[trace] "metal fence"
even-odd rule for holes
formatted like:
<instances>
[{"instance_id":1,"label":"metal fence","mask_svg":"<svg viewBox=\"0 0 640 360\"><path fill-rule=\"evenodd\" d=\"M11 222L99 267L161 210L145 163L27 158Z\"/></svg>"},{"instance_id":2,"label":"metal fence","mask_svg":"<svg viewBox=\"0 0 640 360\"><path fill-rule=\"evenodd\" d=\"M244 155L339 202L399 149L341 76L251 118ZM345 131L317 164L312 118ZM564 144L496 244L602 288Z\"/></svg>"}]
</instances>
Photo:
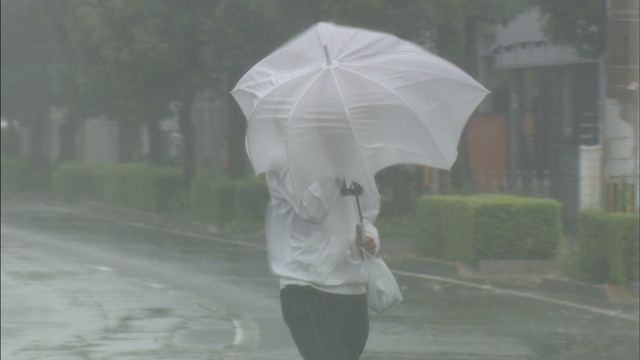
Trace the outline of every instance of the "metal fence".
<instances>
[{"instance_id":1,"label":"metal fence","mask_svg":"<svg viewBox=\"0 0 640 360\"><path fill-rule=\"evenodd\" d=\"M479 170L474 172L474 183L475 185L474 192L479 193L508 193L522 196L541 197L547 198L551 196L551 183L549 171L537 171L519 172L509 178L507 172L485 171Z\"/></svg>"}]
</instances>

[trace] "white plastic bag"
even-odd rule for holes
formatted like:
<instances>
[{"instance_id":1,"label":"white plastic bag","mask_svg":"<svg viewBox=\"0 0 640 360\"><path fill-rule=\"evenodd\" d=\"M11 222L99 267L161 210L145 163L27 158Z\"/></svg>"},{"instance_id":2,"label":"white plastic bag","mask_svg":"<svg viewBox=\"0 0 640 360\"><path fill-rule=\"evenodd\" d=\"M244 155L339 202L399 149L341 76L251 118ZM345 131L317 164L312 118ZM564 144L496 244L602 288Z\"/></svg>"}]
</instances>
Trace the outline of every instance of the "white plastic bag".
<instances>
[{"instance_id":1,"label":"white plastic bag","mask_svg":"<svg viewBox=\"0 0 640 360\"><path fill-rule=\"evenodd\" d=\"M379 314L403 300L403 298L396 280L394 276L382 259L372 255L365 251L362 252L365 254L365 260L368 273L367 293L368 305L370 309Z\"/></svg>"}]
</instances>

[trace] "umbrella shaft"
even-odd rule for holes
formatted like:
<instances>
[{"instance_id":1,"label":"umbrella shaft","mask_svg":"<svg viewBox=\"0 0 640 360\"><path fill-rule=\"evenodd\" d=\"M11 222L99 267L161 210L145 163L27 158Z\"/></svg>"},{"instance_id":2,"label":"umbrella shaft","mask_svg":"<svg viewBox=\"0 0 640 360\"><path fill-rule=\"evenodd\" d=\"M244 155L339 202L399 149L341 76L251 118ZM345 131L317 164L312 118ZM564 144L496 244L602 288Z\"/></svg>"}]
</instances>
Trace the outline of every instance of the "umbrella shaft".
<instances>
[{"instance_id":1,"label":"umbrella shaft","mask_svg":"<svg viewBox=\"0 0 640 360\"><path fill-rule=\"evenodd\" d=\"M327 65L331 65L332 62L327 45L324 45L324 51L327 64Z\"/></svg>"},{"instance_id":2,"label":"umbrella shaft","mask_svg":"<svg viewBox=\"0 0 640 360\"><path fill-rule=\"evenodd\" d=\"M363 217L359 200L359 197L357 193L356 192L355 199L356 197L356 202L359 215L360 223L363 223Z\"/></svg>"}]
</instances>

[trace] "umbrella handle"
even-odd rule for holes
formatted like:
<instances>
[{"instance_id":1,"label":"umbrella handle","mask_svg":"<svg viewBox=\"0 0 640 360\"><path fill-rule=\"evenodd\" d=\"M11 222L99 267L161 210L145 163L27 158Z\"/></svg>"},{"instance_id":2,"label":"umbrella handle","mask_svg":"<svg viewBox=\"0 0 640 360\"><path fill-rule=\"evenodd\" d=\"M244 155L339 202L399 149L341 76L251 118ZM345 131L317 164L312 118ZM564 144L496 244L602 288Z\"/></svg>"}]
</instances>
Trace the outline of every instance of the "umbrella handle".
<instances>
[{"instance_id":1,"label":"umbrella handle","mask_svg":"<svg viewBox=\"0 0 640 360\"><path fill-rule=\"evenodd\" d=\"M359 198L358 192L356 190L355 197L357 206L359 217L360 223L363 223L363 217L361 208Z\"/></svg>"},{"instance_id":2,"label":"umbrella handle","mask_svg":"<svg viewBox=\"0 0 640 360\"><path fill-rule=\"evenodd\" d=\"M346 179L343 179L342 186L340 192L342 196L345 196L354 195L355 197L358 211L360 223L363 223L363 217L361 208L359 200L359 195L361 191L362 188L357 183L353 182L352 183L349 188L347 188L346 183Z\"/></svg>"},{"instance_id":3,"label":"umbrella handle","mask_svg":"<svg viewBox=\"0 0 640 360\"><path fill-rule=\"evenodd\" d=\"M358 210L359 215L360 223L363 223L363 217L361 209L359 199L359 197L356 193L356 202Z\"/></svg>"}]
</instances>

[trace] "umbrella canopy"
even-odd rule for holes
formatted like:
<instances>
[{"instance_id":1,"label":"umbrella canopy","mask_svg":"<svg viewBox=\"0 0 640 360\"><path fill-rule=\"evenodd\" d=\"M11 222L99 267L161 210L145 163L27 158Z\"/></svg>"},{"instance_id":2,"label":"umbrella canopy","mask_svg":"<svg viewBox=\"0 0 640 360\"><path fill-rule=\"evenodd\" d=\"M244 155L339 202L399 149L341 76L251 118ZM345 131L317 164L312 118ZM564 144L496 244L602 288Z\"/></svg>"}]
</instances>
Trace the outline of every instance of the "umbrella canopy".
<instances>
[{"instance_id":1,"label":"umbrella canopy","mask_svg":"<svg viewBox=\"0 0 640 360\"><path fill-rule=\"evenodd\" d=\"M397 164L416 164L445 169L449 169L456 160L458 141L468 118L489 91L456 66L416 45L385 33L327 23L318 23L280 47L251 68L239 81L232 92L247 120L246 149L255 172L260 173L279 168L289 168L296 201L312 183L331 178L347 178L360 184L377 195L374 176L380 169Z\"/></svg>"}]
</instances>

